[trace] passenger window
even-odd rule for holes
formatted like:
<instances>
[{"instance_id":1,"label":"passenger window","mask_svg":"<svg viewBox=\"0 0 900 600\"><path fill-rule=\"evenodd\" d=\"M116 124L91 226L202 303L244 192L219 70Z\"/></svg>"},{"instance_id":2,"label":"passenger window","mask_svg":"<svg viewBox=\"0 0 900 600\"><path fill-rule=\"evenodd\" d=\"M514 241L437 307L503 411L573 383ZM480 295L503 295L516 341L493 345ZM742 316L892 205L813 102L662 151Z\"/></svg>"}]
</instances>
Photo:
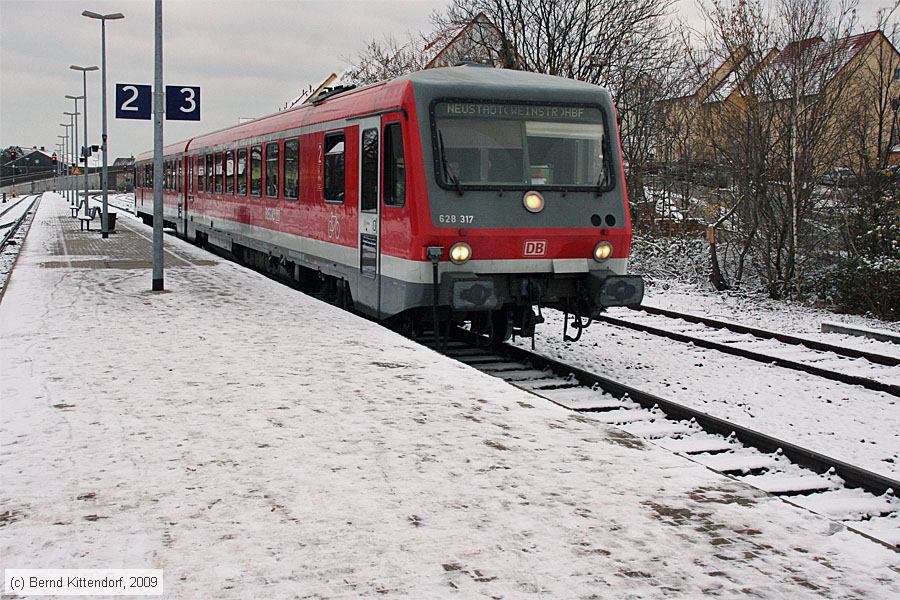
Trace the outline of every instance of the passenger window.
<instances>
[{"instance_id":1,"label":"passenger window","mask_svg":"<svg viewBox=\"0 0 900 600\"><path fill-rule=\"evenodd\" d=\"M284 196L288 199L297 199L299 194L299 141L295 139L286 141L284 147Z\"/></svg>"},{"instance_id":2,"label":"passenger window","mask_svg":"<svg viewBox=\"0 0 900 600\"><path fill-rule=\"evenodd\" d=\"M251 195L259 197L262 192L262 145L258 145L251 147L250 174L251 181L250 186L250 191Z\"/></svg>"},{"instance_id":3,"label":"passenger window","mask_svg":"<svg viewBox=\"0 0 900 600\"><path fill-rule=\"evenodd\" d=\"M377 211L378 191L378 130L373 128L364 130L362 136L361 161L361 189L360 210L370 212Z\"/></svg>"},{"instance_id":4,"label":"passenger window","mask_svg":"<svg viewBox=\"0 0 900 600\"><path fill-rule=\"evenodd\" d=\"M247 193L246 170L246 166L247 152L246 148L240 148L237 152L237 194L243 196Z\"/></svg>"},{"instance_id":5,"label":"passenger window","mask_svg":"<svg viewBox=\"0 0 900 600\"><path fill-rule=\"evenodd\" d=\"M277 198L279 189L279 146L278 142L273 142L266 145L266 196L270 198Z\"/></svg>"},{"instance_id":6,"label":"passenger window","mask_svg":"<svg viewBox=\"0 0 900 600\"><path fill-rule=\"evenodd\" d=\"M204 158L202 155L197 158L198 167L197 169L198 173L197 180L198 191L205 191L205 167Z\"/></svg>"},{"instance_id":7,"label":"passenger window","mask_svg":"<svg viewBox=\"0 0 900 600\"><path fill-rule=\"evenodd\" d=\"M400 207L404 206L405 202L406 176L401 123L395 122L388 125L384 128L384 169L383 178L384 202L385 206Z\"/></svg>"},{"instance_id":8,"label":"passenger window","mask_svg":"<svg viewBox=\"0 0 900 600\"><path fill-rule=\"evenodd\" d=\"M345 180L344 133L327 134L324 139L324 171L323 176L324 184L323 188L324 200L331 202L343 202L345 194Z\"/></svg>"},{"instance_id":9,"label":"passenger window","mask_svg":"<svg viewBox=\"0 0 900 600\"><path fill-rule=\"evenodd\" d=\"M208 193L213 193L213 156L210 154L206 154L206 189Z\"/></svg>"},{"instance_id":10,"label":"passenger window","mask_svg":"<svg viewBox=\"0 0 900 600\"><path fill-rule=\"evenodd\" d=\"M235 172L234 167L234 158L233 151L230 150L225 152L225 194L234 194L234 176Z\"/></svg>"},{"instance_id":11,"label":"passenger window","mask_svg":"<svg viewBox=\"0 0 900 600\"><path fill-rule=\"evenodd\" d=\"M223 155L218 153L214 154L215 172L215 189L216 193L221 194L223 190Z\"/></svg>"}]
</instances>

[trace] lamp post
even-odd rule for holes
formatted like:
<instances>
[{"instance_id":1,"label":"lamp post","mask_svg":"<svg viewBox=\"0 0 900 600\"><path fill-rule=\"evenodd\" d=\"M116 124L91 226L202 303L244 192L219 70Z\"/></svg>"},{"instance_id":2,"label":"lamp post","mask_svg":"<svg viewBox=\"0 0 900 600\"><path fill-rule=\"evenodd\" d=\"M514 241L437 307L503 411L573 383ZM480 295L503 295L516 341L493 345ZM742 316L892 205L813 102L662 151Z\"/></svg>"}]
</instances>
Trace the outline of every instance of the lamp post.
<instances>
[{"instance_id":1,"label":"lamp post","mask_svg":"<svg viewBox=\"0 0 900 600\"><path fill-rule=\"evenodd\" d=\"M69 128L73 125L62 123L60 125L65 128L65 135L57 137L62 138L63 151L57 161L57 162L60 167L61 174L63 177L64 190L66 190L66 196L68 199L68 188L65 168L66 154L69 142Z\"/></svg>"},{"instance_id":2,"label":"lamp post","mask_svg":"<svg viewBox=\"0 0 900 600\"><path fill-rule=\"evenodd\" d=\"M75 104L75 111L71 113L63 113L71 116L73 125L73 130L74 134L72 140L72 153L70 157L74 163L73 174L74 176L74 168L78 166L78 162L76 154L78 145L78 138L77 117L80 113L77 111L78 101L84 99L84 96L80 96L66 95L66 98L74 100ZM76 203L77 197L77 189L73 179L71 188L72 188L71 204L73 207Z\"/></svg>"},{"instance_id":3,"label":"lamp post","mask_svg":"<svg viewBox=\"0 0 900 600\"><path fill-rule=\"evenodd\" d=\"M83 93L84 101L83 105L84 141L85 157L84 186L84 199L83 201L85 214L88 214L89 173L88 164L89 166L88 157L89 153L87 107L87 95L86 76L87 72L98 70L98 66L83 67L75 65L70 65L70 69L82 72L83 76Z\"/></svg>"},{"instance_id":4,"label":"lamp post","mask_svg":"<svg viewBox=\"0 0 900 600\"><path fill-rule=\"evenodd\" d=\"M57 158L57 168L60 179L60 190L61 192L65 190L65 179L63 175L63 171L65 158L65 148L68 143L68 126L62 124L65 128L66 134L57 136L61 140L58 146L60 152Z\"/></svg>"},{"instance_id":5,"label":"lamp post","mask_svg":"<svg viewBox=\"0 0 900 600\"><path fill-rule=\"evenodd\" d=\"M102 70L102 178L102 238L108 238L109 233L108 228L108 165L107 142L107 100L106 67L105 21L123 19L124 15L120 13L113 13L104 15L85 10L82 15L90 18L99 19L101 23L101 47L102 56L101 60Z\"/></svg>"}]
</instances>

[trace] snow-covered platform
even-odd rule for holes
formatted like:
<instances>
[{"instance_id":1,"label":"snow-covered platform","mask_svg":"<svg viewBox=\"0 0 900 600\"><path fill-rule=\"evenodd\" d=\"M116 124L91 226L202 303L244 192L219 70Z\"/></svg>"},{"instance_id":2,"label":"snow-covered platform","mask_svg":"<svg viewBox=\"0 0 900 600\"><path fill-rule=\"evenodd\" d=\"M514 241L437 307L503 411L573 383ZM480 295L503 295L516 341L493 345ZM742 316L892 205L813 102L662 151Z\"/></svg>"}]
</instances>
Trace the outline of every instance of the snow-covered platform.
<instances>
[{"instance_id":1,"label":"snow-covered platform","mask_svg":"<svg viewBox=\"0 0 900 600\"><path fill-rule=\"evenodd\" d=\"M2 568L164 568L166 597L345 598L370 597L694 597L704 594L774 597L900 597L898 553L818 517L589 418L566 410L425 349L370 322L339 310L167 236L166 293L150 293L150 230L122 214L111 238L80 231L59 196L46 194L0 306L1 417L0 530Z\"/></svg>"}]
</instances>

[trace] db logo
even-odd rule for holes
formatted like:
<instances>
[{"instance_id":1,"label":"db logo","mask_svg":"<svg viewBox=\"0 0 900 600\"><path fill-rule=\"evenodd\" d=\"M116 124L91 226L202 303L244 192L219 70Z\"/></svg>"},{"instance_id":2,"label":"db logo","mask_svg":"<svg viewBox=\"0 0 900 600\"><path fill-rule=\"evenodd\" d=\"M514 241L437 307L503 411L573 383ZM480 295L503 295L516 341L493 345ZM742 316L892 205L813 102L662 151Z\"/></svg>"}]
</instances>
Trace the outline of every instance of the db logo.
<instances>
[{"instance_id":1,"label":"db logo","mask_svg":"<svg viewBox=\"0 0 900 600\"><path fill-rule=\"evenodd\" d=\"M541 256L545 255L547 243L545 240L531 240L525 241L523 253L524 256Z\"/></svg>"}]
</instances>

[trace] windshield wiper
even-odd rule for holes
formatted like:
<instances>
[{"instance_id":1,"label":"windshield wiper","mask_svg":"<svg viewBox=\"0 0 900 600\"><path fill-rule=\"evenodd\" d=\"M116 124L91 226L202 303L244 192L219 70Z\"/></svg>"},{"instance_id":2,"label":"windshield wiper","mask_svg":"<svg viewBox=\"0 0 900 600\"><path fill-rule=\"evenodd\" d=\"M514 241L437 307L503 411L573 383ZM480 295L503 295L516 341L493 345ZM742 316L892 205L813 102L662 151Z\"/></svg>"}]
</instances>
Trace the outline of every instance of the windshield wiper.
<instances>
[{"instance_id":1,"label":"windshield wiper","mask_svg":"<svg viewBox=\"0 0 900 600\"><path fill-rule=\"evenodd\" d=\"M443 174L446 180L454 186L459 196L463 196L463 192L460 183L459 178L451 172L446 157L446 155L442 132L438 130L439 148L441 156L441 162Z\"/></svg>"}]
</instances>

